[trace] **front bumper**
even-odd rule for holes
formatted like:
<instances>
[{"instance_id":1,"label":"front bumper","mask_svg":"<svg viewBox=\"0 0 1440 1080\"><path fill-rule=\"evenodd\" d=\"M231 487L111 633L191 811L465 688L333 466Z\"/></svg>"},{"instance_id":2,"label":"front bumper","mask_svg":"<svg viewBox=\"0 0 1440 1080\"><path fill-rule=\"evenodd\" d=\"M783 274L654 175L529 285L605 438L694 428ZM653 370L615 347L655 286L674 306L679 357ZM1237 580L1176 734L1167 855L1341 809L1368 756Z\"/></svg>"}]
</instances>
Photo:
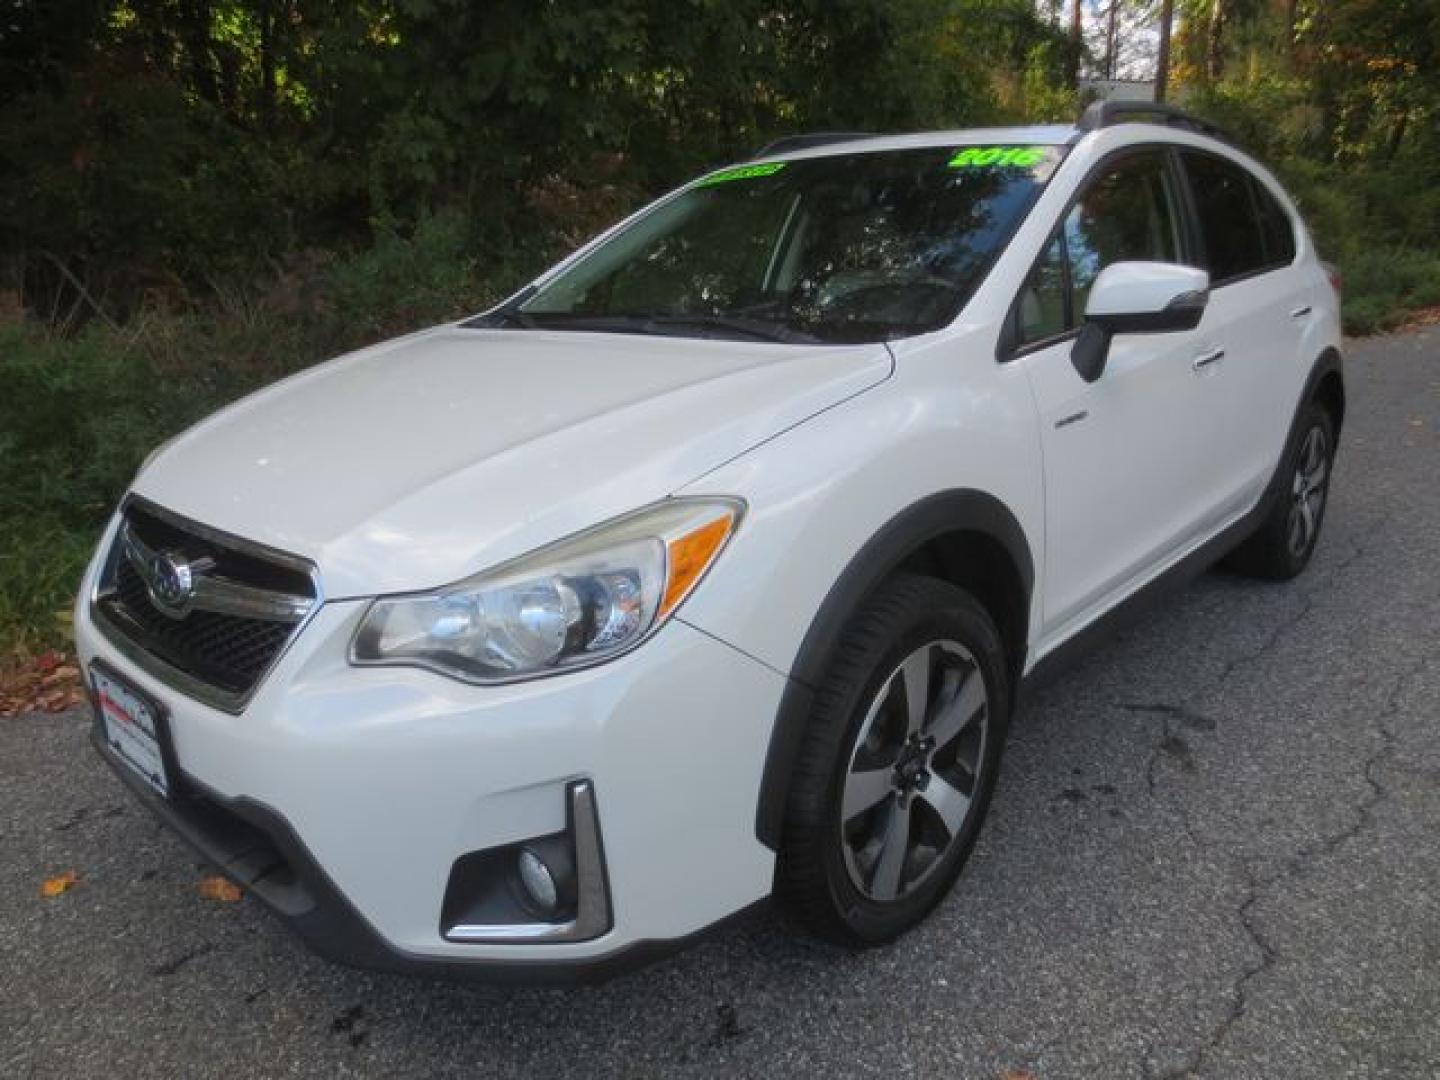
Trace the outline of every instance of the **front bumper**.
<instances>
[{"instance_id":1,"label":"front bumper","mask_svg":"<svg viewBox=\"0 0 1440 1080\"><path fill-rule=\"evenodd\" d=\"M785 680L770 669L676 619L637 651L598 668L512 686L474 688L416 668L352 668L344 655L364 603L334 602L323 606L238 716L222 712L178 693L128 661L94 624L84 603L77 612L76 637L82 663L100 659L167 709L176 763L194 800L161 800L101 748L143 800L213 862L283 916L319 953L358 966L534 981L599 977L658 953L765 897L771 888L774 854L756 839L753 824L766 748ZM594 785L613 923L608 932L587 942L472 943L447 940L442 931L442 904L452 868L460 857L565 829L566 791L577 780Z\"/></svg>"}]
</instances>

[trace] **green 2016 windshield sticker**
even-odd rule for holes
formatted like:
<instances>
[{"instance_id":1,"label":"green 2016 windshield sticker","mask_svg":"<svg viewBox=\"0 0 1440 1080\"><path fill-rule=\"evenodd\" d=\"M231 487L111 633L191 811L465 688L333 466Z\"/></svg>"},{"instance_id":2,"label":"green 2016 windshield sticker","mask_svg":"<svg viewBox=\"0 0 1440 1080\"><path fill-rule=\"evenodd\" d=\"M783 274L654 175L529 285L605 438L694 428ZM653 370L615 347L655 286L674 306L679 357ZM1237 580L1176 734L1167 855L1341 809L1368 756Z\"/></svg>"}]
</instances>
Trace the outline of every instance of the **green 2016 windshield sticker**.
<instances>
[{"instance_id":1,"label":"green 2016 windshield sticker","mask_svg":"<svg viewBox=\"0 0 1440 1080\"><path fill-rule=\"evenodd\" d=\"M1030 146L992 147L974 146L961 149L947 162L951 168L984 167L1012 167L1029 168L1039 164L1046 158L1044 148Z\"/></svg>"},{"instance_id":2,"label":"green 2016 windshield sticker","mask_svg":"<svg viewBox=\"0 0 1440 1080\"><path fill-rule=\"evenodd\" d=\"M782 162L769 163L739 166L723 170L704 178L697 182L696 186L707 186L735 180L756 178L770 176L782 170L786 163Z\"/></svg>"}]
</instances>

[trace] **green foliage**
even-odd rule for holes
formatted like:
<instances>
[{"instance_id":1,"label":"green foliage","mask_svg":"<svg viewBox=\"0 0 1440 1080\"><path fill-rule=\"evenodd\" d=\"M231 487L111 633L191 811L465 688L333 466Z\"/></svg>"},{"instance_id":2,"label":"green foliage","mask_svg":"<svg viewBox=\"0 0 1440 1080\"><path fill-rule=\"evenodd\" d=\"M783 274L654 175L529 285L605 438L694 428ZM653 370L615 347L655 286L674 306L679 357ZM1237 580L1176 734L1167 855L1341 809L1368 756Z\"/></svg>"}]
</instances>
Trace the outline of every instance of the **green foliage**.
<instances>
[{"instance_id":1,"label":"green foliage","mask_svg":"<svg viewBox=\"0 0 1440 1080\"><path fill-rule=\"evenodd\" d=\"M36 324L0 325L0 485L0 655L15 646L38 647L63 641L66 610L99 531L150 450L218 407L306 365L391 333L480 310L513 279L513 269L499 268L500 280L480 276L459 217L426 217L408 236L387 228L374 248L346 258L328 256L293 266L261 287L222 289L204 311L138 313L123 330L95 323L80 333L67 334Z\"/></svg>"},{"instance_id":2,"label":"green foliage","mask_svg":"<svg viewBox=\"0 0 1440 1080\"><path fill-rule=\"evenodd\" d=\"M334 265L328 273L330 300L337 321L362 340L372 340L477 311L498 299L491 287L477 287L476 268L466 222L460 214L451 212L422 216L408 236L391 223L378 228L374 246Z\"/></svg>"},{"instance_id":3,"label":"green foliage","mask_svg":"<svg viewBox=\"0 0 1440 1080\"><path fill-rule=\"evenodd\" d=\"M62 610L97 530L146 451L202 414L298 367L389 334L479 309L650 196L711 168L742 160L769 139L803 130L902 130L1073 118L1078 102L1067 75L1077 56L1056 0L367 0L165 0L14 0L0 27L0 319L20 301L30 322L0 331L0 644L54 642ZM1275 168L1298 198L1323 252L1346 272L1346 326L1359 332L1392 326L1409 308L1440 302L1440 0L1181 0L1173 83L1187 104L1216 118Z\"/></svg>"},{"instance_id":4,"label":"green foliage","mask_svg":"<svg viewBox=\"0 0 1440 1080\"><path fill-rule=\"evenodd\" d=\"M0 328L0 377L7 390L0 398L0 645L52 640L58 635L63 608L83 566L97 524L123 493L138 464L154 442L156 433L173 429L182 410L161 380L154 379L147 365L124 353L111 332L96 332L66 341L41 330Z\"/></svg>"},{"instance_id":5,"label":"green foliage","mask_svg":"<svg viewBox=\"0 0 1440 1080\"><path fill-rule=\"evenodd\" d=\"M1339 265L1345 277L1345 326L1361 334L1394 326L1412 309L1440 303L1440 25L1440 0L1348 0L1344 3L1261 4L1252 0L1192 0L1178 50L1187 73L1183 89L1186 105L1210 117L1275 169L1297 200L1323 256ZM1217 8L1225 14L1218 39L1212 17Z\"/></svg>"},{"instance_id":6,"label":"green foliage","mask_svg":"<svg viewBox=\"0 0 1440 1080\"><path fill-rule=\"evenodd\" d=\"M528 0L374 0L352 5L299 0L219 0L182 4L55 0L42 11L26 1L16 23L0 28L0 84L9 102L0 119L0 289L17 278L33 310L64 315L79 299L58 263L84 280L109 313L123 316L158 289L180 302L204 298L216 280L267 268L301 248L364 245L373 223L404 233L436 214L459 213L477 250L504 260L526 259L547 245L531 213L534 193L558 183L574 187L588 206L616 187L638 198L666 189L709 166L741 158L775 136L802 129L882 130L962 125L1053 109L1063 78L1063 37L1024 0L616 0L536 4ZM567 222L541 221L568 233Z\"/></svg>"}]
</instances>

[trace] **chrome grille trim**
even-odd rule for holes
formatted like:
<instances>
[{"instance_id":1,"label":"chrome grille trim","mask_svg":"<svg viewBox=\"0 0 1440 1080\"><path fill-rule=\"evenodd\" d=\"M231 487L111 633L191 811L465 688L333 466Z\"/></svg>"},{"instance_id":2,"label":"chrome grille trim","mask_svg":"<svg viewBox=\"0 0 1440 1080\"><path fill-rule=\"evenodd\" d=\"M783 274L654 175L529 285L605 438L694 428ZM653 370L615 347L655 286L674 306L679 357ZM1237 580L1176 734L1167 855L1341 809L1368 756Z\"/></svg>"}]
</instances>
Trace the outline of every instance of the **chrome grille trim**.
<instances>
[{"instance_id":1,"label":"chrome grille trim","mask_svg":"<svg viewBox=\"0 0 1440 1080\"><path fill-rule=\"evenodd\" d=\"M91 618L106 639L127 659L176 691L231 714L239 714L325 602L316 566L307 559L198 523L132 494L120 505L121 524L105 557L88 601ZM180 628L192 613L208 619L234 618L260 626L289 627L289 632L245 686L230 689L182 668L157 653L156 641L136 620L119 617L117 587L122 559L149 590L141 560L155 552L131 529L131 511L137 511L201 543L293 575L304 575L312 595L257 587L219 575L203 575L196 579L194 593L178 613L149 596L151 608Z\"/></svg>"},{"instance_id":2,"label":"chrome grille trim","mask_svg":"<svg viewBox=\"0 0 1440 1080\"><path fill-rule=\"evenodd\" d=\"M284 622L292 622L302 620L316 604L311 597L257 588L225 578L206 574L195 581L193 595L181 610L174 613L158 601L155 606L161 613L181 618L191 610L207 611L239 617ZM143 578L145 574L144 568L157 554L136 535L127 520L120 528L119 541L123 551Z\"/></svg>"}]
</instances>

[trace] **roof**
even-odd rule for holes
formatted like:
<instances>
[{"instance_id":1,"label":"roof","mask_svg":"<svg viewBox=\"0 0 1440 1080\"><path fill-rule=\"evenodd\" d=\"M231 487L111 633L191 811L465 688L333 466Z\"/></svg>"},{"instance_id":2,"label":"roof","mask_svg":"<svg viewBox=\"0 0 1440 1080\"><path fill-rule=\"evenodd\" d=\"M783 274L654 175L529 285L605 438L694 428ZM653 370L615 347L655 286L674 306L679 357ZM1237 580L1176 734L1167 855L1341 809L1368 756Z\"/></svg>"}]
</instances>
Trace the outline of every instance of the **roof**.
<instances>
[{"instance_id":1,"label":"roof","mask_svg":"<svg viewBox=\"0 0 1440 1080\"><path fill-rule=\"evenodd\" d=\"M794 141L796 148L787 150L785 145L793 143L790 139L777 140L761 150L756 156L779 160L798 160L856 151L864 152L996 144L1023 144L1062 145L1074 140L1078 130L1073 124L956 129L905 134L812 136L797 136Z\"/></svg>"},{"instance_id":2,"label":"roof","mask_svg":"<svg viewBox=\"0 0 1440 1080\"><path fill-rule=\"evenodd\" d=\"M794 160L860 151L864 152L992 144L1023 144L1062 145L1073 143L1087 133L1127 123L1155 125L1202 135L1234 145L1227 134L1208 121L1168 104L1145 101L1108 100L1093 103L1085 109L1076 124L972 128L905 134L811 133L781 138L761 149L755 156L784 160Z\"/></svg>"}]
</instances>

